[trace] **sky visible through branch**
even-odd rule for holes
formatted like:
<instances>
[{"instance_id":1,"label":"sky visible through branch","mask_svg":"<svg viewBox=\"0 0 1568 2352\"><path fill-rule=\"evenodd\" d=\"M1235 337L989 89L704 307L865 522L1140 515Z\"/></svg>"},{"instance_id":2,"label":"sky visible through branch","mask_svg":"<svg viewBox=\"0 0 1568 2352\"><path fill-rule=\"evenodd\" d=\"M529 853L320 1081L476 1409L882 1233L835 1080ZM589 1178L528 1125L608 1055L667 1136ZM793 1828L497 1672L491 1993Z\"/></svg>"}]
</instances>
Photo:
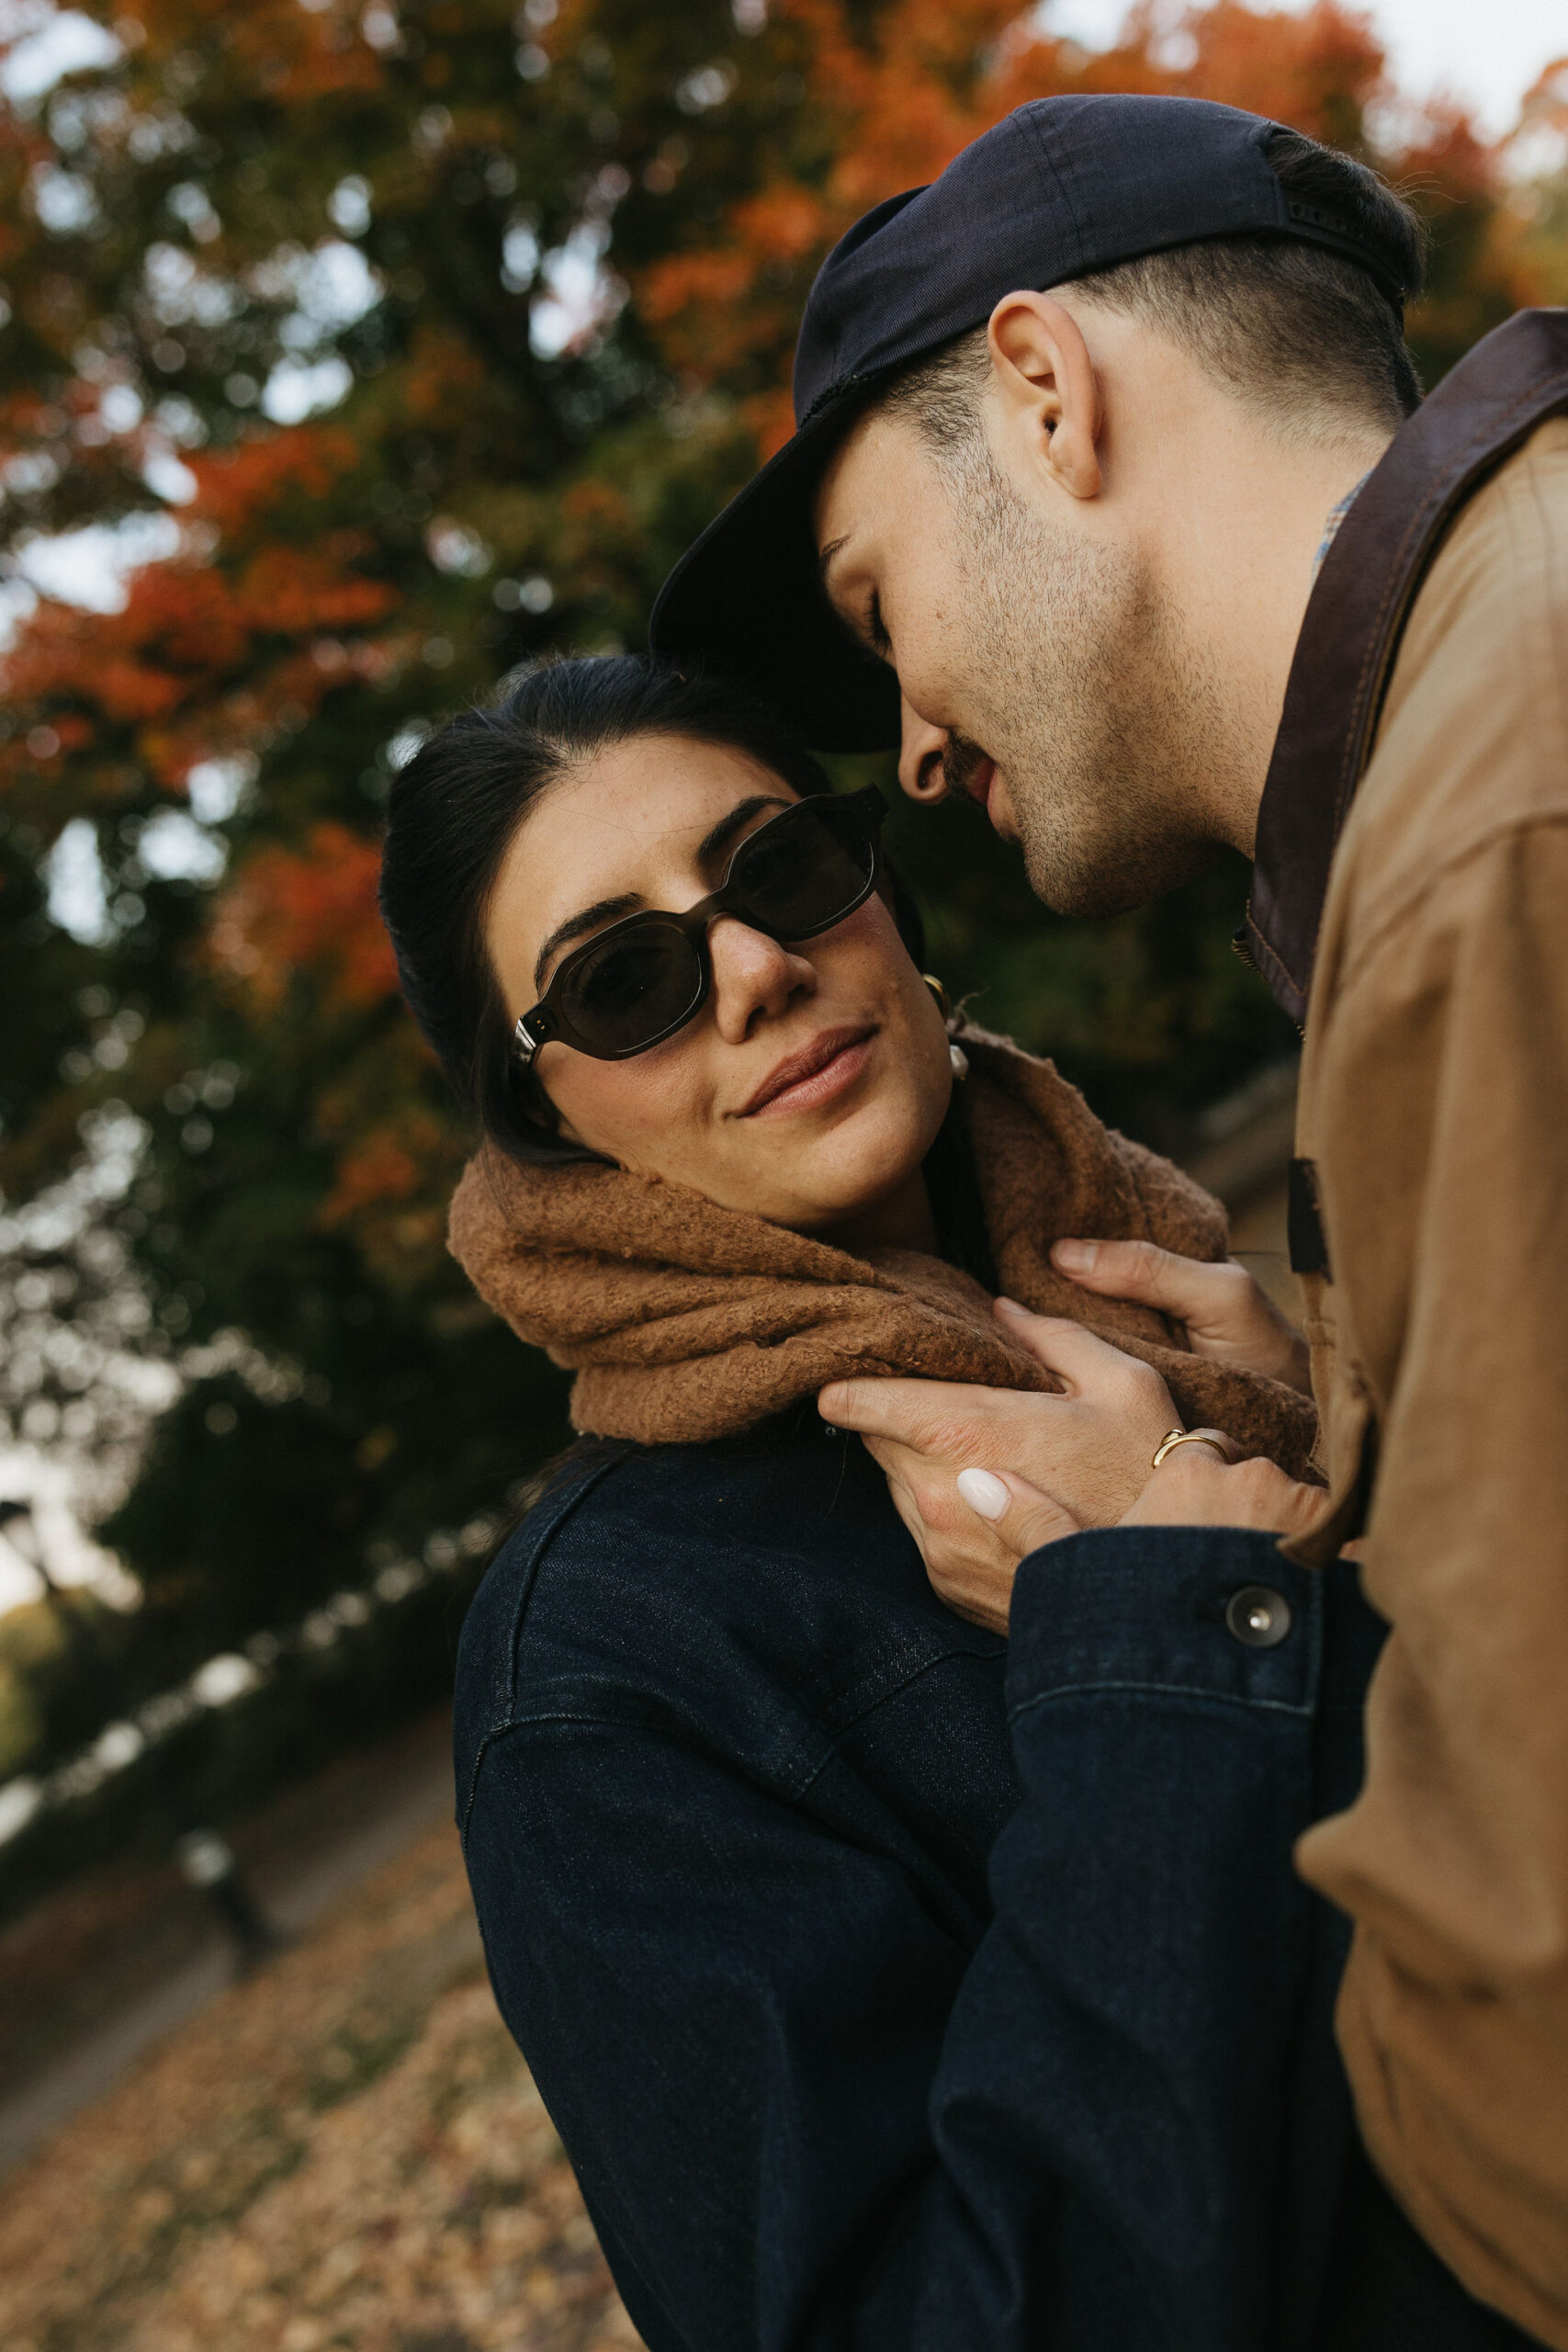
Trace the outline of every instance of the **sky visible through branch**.
<instances>
[{"instance_id":1,"label":"sky visible through branch","mask_svg":"<svg viewBox=\"0 0 1568 2352\"><path fill-rule=\"evenodd\" d=\"M1475 115L1483 130L1495 138L1506 133L1515 120L1520 100L1546 65L1568 52L1568 15L1560 0L1510 0L1481 20L1472 0L1371 0L1362 9L1387 50L1391 72L1404 91L1418 99L1443 94L1461 99ZM1125 0L1049 0L1041 16L1053 31L1071 34L1094 49L1111 44L1126 14ZM1303 11L1308 0L1281 0L1293 13Z\"/></svg>"}]
</instances>

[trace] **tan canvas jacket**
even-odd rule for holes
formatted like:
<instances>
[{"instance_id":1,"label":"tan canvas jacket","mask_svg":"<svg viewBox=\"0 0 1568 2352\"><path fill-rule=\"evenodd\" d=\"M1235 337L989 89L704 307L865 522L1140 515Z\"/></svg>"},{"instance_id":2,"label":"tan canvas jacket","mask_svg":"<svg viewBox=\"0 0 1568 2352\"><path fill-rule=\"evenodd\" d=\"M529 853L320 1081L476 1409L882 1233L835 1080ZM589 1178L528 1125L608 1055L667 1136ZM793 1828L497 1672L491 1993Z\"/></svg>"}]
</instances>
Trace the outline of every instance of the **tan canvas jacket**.
<instances>
[{"instance_id":1,"label":"tan canvas jacket","mask_svg":"<svg viewBox=\"0 0 1568 2352\"><path fill-rule=\"evenodd\" d=\"M1292 1549L1321 1558L1364 1525L1365 1589L1393 1628L1371 1689L1364 1793L1301 1841L1301 1871L1356 1922L1338 2026L1369 2151L1410 2217L1466 2285L1546 2344L1568 2352L1568 415L1535 426L1429 537L1437 551L1408 610L1361 779L1342 778L1311 986L1297 1150L1314 1171L1327 1268L1307 1277L1314 1382L1325 1419L1332 1502L1320 1536ZM1259 964L1290 962L1292 924L1264 912ZM1292 677L1292 689L1310 726L1312 679ZM1568 364L1568 320L1557 313L1556 353ZM1298 842L1290 897L1313 854Z\"/></svg>"}]
</instances>

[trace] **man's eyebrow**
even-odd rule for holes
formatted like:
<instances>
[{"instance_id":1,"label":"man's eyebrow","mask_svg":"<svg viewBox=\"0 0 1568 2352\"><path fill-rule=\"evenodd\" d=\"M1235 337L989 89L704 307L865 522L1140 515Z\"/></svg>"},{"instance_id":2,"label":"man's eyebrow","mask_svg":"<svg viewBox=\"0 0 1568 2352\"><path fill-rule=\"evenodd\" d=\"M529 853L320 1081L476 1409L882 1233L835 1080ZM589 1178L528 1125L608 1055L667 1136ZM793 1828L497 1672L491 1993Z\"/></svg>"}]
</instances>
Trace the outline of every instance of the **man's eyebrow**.
<instances>
[{"instance_id":1,"label":"man's eyebrow","mask_svg":"<svg viewBox=\"0 0 1568 2352\"><path fill-rule=\"evenodd\" d=\"M536 991L542 988L545 973L553 956L559 948L606 922L635 912L645 903L640 893L635 891L598 901L564 921L547 937L538 953L534 970L534 985Z\"/></svg>"}]
</instances>

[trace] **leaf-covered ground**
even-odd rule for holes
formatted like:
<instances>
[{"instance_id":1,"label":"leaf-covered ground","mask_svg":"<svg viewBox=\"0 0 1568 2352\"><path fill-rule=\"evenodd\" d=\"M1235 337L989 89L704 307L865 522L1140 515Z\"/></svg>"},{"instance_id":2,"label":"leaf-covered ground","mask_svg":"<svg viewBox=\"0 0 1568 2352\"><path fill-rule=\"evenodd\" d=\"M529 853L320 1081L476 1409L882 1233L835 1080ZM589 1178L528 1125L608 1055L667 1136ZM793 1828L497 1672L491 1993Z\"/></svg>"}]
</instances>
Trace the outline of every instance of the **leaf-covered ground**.
<instances>
[{"instance_id":1,"label":"leaf-covered ground","mask_svg":"<svg viewBox=\"0 0 1568 2352\"><path fill-rule=\"evenodd\" d=\"M7 2180L0 2205L0 2342L7 2352L634 2352L639 2341L619 2304L558 2139L489 1996L455 1838L446 1828L425 1838L336 1909L302 1944L212 2003Z\"/></svg>"}]
</instances>

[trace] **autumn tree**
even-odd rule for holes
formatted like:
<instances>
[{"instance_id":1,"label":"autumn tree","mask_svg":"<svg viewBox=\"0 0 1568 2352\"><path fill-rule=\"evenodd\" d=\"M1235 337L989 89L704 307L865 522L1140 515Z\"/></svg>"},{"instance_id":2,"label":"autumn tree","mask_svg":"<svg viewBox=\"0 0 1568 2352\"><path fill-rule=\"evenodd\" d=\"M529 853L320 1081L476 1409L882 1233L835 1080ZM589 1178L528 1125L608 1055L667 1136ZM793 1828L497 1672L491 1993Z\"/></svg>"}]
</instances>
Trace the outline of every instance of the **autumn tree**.
<instances>
[{"instance_id":1,"label":"autumn tree","mask_svg":"<svg viewBox=\"0 0 1568 2352\"><path fill-rule=\"evenodd\" d=\"M1434 289L1412 327L1429 379L1561 265L1549 187L1528 218L1507 200L1499 162L1460 113L1395 107L1367 22L1328 1L1287 17L1225 1L1182 15L1135 7L1115 49L1089 55L1006 0L98 0L99 53L34 95L15 43L0 129L4 529L16 622L0 727L0 959L9 1015L0 1038L0 1185L15 1200L62 1177L111 1103L141 1124L136 1180L105 1213L149 1306L147 1340L186 1374L111 1532L145 1584L163 1659L272 1616L355 1574L368 1544L491 1502L562 1434L559 1383L478 1308L442 1251L444 1202L469 1143L400 1003L374 909L378 812L389 775L434 718L548 649L640 645L652 593L673 557L788 429L788 356L809 278L833 238L868 204L937 172L961 144L1022 100L1061 90L1168 89L1252 106L1365 155L1411 187L1434 224ZM1122 922L1089 927L1046 918L973 811L894 817L949 983L1091 1083L1103 1108L1146 1128L1224 1090L1290 1041L1270 1004L1225 948L1245 885L1232 865ZM107 613L28 596L42 548L88 524L140 529L148 555Z\"/></svg>"}]
</instances>

